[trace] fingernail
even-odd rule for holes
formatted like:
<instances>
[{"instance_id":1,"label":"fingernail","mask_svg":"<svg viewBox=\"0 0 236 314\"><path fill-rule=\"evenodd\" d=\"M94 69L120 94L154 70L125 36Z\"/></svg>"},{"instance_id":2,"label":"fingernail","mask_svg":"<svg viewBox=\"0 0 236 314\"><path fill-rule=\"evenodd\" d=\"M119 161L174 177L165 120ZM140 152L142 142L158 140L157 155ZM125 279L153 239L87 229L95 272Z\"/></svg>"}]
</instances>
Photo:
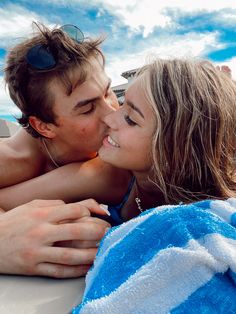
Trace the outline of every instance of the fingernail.
<instances>
[{"instance_id":1,"label":"fingernail","mask_svg":"<svg viewBox=\"0 0 236 314\"><path fill-rule=\"evenodd\" d=\"M108 209L108 206L103 204L100 204L100 208L109 216L111 215Z\"/></svg>"}]
</instances>

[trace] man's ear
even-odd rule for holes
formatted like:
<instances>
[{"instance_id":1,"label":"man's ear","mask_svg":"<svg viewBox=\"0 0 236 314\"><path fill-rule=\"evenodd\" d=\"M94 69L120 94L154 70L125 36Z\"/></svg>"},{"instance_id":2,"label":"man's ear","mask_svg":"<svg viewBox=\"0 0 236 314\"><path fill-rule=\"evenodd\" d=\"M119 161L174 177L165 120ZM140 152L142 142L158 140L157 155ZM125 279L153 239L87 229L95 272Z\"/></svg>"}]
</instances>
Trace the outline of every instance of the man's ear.
<instances>
[{"instance_id":1,"label":"man's ear","mask_svg":"<svg viewBox=\"0 0 236 314\"><path fill-rule=\"evenodd\" d=\"M33 128L40 134L45 137L50 139L54 138L56 134L55 135L54 128L54 124L52 123L47 123L42 121L38 118L34 116L30 116L29 119L29 123L31 126Z\"/></svg>"}]
</instances>

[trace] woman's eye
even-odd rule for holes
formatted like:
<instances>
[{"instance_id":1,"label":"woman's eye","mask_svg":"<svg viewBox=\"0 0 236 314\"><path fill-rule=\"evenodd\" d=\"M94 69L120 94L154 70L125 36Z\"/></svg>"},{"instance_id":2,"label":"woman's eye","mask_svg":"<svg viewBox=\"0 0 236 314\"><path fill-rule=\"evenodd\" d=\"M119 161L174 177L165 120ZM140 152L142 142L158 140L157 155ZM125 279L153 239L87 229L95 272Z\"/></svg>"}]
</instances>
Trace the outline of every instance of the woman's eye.
<instances>
[{"instance_id":1,"label":"woman's eye","mask_svg":"<svg viewBox=\"0 0 236 314\"><path fill-rule=\"evenodd\" d=\"M131 119L129 119L131 118L127 115L124 116L126 122L131 126L133 126L138 125Z\"/></svg>"}]
</instances>

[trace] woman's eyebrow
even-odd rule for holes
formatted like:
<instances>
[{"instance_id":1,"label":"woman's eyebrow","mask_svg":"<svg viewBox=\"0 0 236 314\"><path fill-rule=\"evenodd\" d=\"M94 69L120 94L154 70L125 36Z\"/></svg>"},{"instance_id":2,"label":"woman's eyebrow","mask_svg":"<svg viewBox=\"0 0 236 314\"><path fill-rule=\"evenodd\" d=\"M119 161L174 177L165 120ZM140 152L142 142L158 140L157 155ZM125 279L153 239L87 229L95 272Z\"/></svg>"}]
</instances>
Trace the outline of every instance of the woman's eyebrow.
<instances>
[{"instance_id":1,"label":"woman's eyebrow","mask_svg":"<svg viewBox=\"0 0 236 314\"><path fill-rule=\"evenodd\" d=\"M138 113L139 113L140 116L144 119L145 119L143 114L140 110L140 109L136 107L133 103L128 100L126 100L126 104Z\"/></svg>"}]
</instances>

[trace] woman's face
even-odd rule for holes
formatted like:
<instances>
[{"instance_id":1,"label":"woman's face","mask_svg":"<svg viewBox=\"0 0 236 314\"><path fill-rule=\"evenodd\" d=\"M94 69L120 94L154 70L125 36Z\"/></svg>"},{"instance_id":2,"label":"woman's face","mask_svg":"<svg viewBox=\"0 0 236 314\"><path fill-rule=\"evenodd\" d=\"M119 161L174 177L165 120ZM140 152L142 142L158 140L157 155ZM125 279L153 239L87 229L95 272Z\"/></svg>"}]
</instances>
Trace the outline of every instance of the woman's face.
<instances>
[{"instance_id":1,"label":"woman's face","mask_svg":"<svg viewBox=\"0 0 236 314\"><path fill-rule=\"evenodd\" d=\"M155 120L151 105L147 100L141 86L140 78L137 78L133 84L126 91L124 104L116 111L108 115L104 118L104 122L109 126L108 135L103 139L103 144L99 151L99 155L101 159L117 167L141 172L150 170L151 160L150 155L152 139L155 127Z\"/></svg>"}]
</instances>

